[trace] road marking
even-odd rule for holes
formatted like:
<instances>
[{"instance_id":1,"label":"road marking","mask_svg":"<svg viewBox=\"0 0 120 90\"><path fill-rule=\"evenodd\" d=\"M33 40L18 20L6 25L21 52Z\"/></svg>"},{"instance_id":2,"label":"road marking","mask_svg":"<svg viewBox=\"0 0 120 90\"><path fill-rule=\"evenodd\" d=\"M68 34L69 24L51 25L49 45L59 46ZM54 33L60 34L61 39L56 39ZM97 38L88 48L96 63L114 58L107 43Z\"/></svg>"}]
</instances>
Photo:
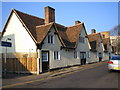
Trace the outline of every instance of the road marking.
<instances>
[{"instance_id":1,"label":"road marking","mask_svg":"<svg viewBox=\"0 0 120 90\"><path fill-rule=\"evenodd\" d=\"M73 71L63 74L53 77L49 77L35 80L33 80L25 82L13 84L7 85L0 87L1 88L8 88L12 87L26 84L40 81L52 79L57 78L64 76L69 75L73 73L79 72L80 71L87 70L93 68L97 66L99 66L103 63L100 63L100 64L92 66L89 67L89 66L86 68L79 69L75 71Z\"/></svg>"}]
</instances>

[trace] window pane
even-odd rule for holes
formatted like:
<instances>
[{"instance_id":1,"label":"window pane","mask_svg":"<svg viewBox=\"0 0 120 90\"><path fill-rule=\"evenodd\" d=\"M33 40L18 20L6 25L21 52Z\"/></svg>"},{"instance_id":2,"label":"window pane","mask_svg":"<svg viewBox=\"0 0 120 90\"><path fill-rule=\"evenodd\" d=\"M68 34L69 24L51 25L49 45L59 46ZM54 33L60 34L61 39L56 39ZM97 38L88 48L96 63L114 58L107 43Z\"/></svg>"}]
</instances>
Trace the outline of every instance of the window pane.
<instances>
[{"instance_id":1,"label":"window pane","mask_svg":"<svg viewBox=\"0 0 120 90\"><path fill-rule=\"evenodd\" d=\"M53 39L54 41L54 37L52 35L48 35L48 43L54 44L52 43L54 43Z\"/></svg>"},{"instance_id":2,"label":"window pane","mask_svg":"<svg viewBox=\"0 0 120 90\"><path fill-rule=\"evenodd\" d=\"M43 52L42 55L42 60L44 61L48 61L48 53L47 52Z\"/></svg>"},{"instance_id":3,"label":"window pane","mask_svg":"<svg viewBox=\"0 0 120 90\"><path fill-rule=\"evenodd\" d=\"M77 52L74 52L74 58L77 58Z\"/></svg>"},{"instance_id":4,"label":"window pane","mask_svg":"<svg viewBox=\"0 0 120 90\"><path fill-rule=\"evenodd\" d=\"M85 43L85 38L83 37L79 37L79 42L84 43Z\"/></svg>"},{"instance_id":5,"label":"window pane","mask_svg":"<svg viewBox=\"0 0 120 90\"><path fill-rule=\"evenodd\" d=\"M58 51L56 52L57 56L56 55L57 58L55 59L58 59Z\"/></svg>"},{"instance_id":6,"label":"window pane","mask_svg":"<svg viewBox=\"0 0 120 90\"><path fill-rule=\"evenodd\" d=\"M56 61L56 52L54 52L54 58Z\"/></svg>"},{"instance_id":7,"label":"window pane","mask_svg":"<svg viewBox=\"0 0 120 90\"><path fill-rule=\"evenodd\" d=\"M53 36L51 36L51 44L53 44Z\"/></svg>"},{"instance_id":8,"label":"window pane","mask_svg":"<svg viewBox=\"0 0 120 90\"><path fill-rule=\"evenodd\" d=\"M48 43L50 43L50 35L48 35Z\"/></svg>"},{"instance_id":9,"label":"window pane","mask_svg":"<svg viewBox=\"0 0 120 90\"><path fill-rule=\"evenodd\" d=\"M59 60L60 59L60 55L59 51L54 51L54 58L55 60Z\"/></svg>"}]
</instances>

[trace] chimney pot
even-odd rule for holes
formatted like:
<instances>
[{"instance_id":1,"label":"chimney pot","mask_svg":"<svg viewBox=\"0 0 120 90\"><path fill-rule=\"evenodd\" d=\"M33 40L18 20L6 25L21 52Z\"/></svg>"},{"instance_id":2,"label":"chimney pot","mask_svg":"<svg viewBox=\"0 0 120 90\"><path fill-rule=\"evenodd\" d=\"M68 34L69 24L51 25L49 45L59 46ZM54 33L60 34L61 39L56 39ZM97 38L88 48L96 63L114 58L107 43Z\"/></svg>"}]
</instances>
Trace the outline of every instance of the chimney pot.
<instances>
[{"instance_id":1,"label":"chimney pot","mask_svg":"<svg viewBox=\"0 0 120 90\"><path fill-rule=\"evenodd\" d=\"M47 6L46 8L45 6L45 24L52 22L55 22L55 9L51 7Z\"/></svg>"},{"instance_id":2,"label":"chimney pot","mask_svg":"<svg viewBox=\"0 0 120 90\"><path fill-rule=\"evenodd\" d=\"M77 20L76 22L75 20L75 25L80 24L78 23L82 23L81 22Z\"/></svg>"},{"instance_id":3,"label":"chimney pot","mask_svg":"<svg viewBox=\"0 0 120 90\"><path fill-rule=\"evenodd\" d=\"M96 33L96 31L97 30L93 29L91 31L92 35L94 33Z\"/></svg>"}]
</instances>

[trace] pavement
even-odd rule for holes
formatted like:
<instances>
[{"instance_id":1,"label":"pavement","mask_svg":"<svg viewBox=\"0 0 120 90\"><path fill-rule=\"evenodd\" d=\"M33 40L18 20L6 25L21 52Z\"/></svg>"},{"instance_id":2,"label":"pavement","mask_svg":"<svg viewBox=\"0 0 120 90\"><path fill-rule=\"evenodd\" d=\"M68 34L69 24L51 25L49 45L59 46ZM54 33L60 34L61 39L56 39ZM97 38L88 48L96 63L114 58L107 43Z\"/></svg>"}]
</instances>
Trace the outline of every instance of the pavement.
<instances>
[{"instance_id":1,"label":"pavement","mask_svg":"<svg viewBox=\"0 0 120 90\"><path fill-rule=\"evenodd\" d=\"M102 62L104 61L100 62L89 64L84 65L74 66L66 68L61 69L48 72L44 73L42 73L39 75L35 75L21 74L7 74L7 78L3 78L2 81L2 88L8 88L13 87L17 85L19 85L31 83L33 82L45 80L53 78L64 75L69 74L80 71L80 70L84 70L88 69L93 68L100 65L105 62L108 62L106 61Z\"/></svg>"}]
</instances>

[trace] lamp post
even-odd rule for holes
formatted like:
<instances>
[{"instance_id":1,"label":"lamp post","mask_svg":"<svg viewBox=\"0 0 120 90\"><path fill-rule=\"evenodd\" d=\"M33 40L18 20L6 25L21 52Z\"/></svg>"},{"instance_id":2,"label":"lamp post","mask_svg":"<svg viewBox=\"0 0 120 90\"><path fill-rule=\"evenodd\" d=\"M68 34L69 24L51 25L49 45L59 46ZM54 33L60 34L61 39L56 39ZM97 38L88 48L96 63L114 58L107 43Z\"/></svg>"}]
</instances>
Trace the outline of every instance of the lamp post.
<instances>
[{"instance_id":1,"label":"lamp post","mask_svg":"<svg viewBox=\"0 0 120 90\"><path fill-rule=\"evenodd\" d=\"M5 62L4 66L5 70L4 75L6 78L6 74L7 68L6 70L7 66L6 68L7 64L6 66L7 58L7 45L5 48ZM11 41L10 37L9 39L8 37L6 40L6 43L8 39L9 40Z\"/></svg>"}]
</instances>

